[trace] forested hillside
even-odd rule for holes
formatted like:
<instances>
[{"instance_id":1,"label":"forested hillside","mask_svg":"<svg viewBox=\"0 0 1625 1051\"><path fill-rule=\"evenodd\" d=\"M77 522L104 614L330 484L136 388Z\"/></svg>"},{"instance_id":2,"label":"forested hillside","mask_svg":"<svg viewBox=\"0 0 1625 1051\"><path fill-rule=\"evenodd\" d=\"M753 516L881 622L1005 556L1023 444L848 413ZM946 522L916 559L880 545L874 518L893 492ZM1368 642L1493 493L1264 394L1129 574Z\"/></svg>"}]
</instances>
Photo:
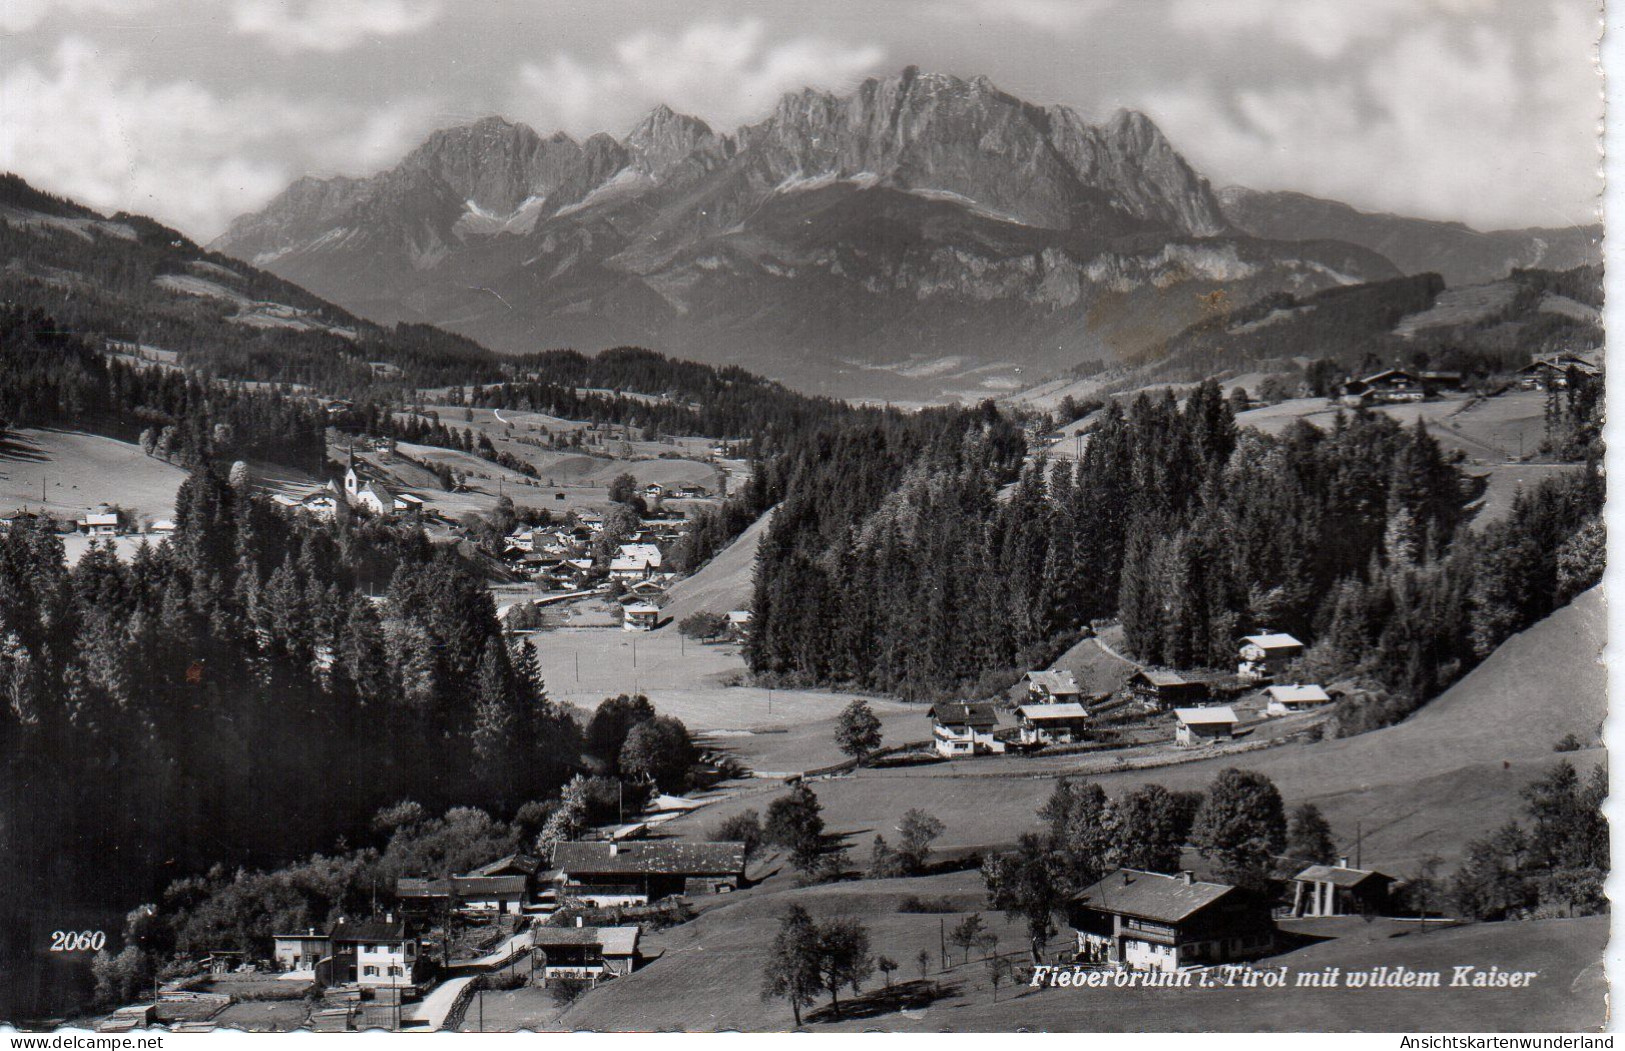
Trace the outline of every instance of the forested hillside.
<instances>
[{"instance_id":1,"label":"forested hillside","mask_svg":"<svg viewBox=\"0 0 1625 1051\"><path fill-rule=\"evenodd\" d=\"M0 305L0 437L8 426L61 426L102 431L130 442L141 440L148 448L186 466L220 458L266 458L311 471L323 470L325 417L318 406L307 400L297 400L271 390L224 383L209 383L185 372L140 367L106 356L55 318L38 311Z\"/></svg>"},{"instance_id":2,"label":"forested hillside","mask_svg":"<svg viewBox=\"0 0 1625 1051\"><path fill-rule=\"evenodd\" d=\"M380 523L323 525L292 516L201 465L179 492L175 538L121 563L108 549L94 548L70 569L53 531L19 527L0 536L0 799L19 801L0 830L7 902L148 901L167 881L212 865L286 860L366 832L373 811L406 797L438 810L455 805L488 806L505 812L553 793L578 763L579 739L574 721L546 700L530 648L505 645L488 591L449 551L434 552L417 529ZM390 583L381 604L370 600L363 586L382 577Z\"/></svg>"},{"instance_id":3,"label":"forested hillside","mask_svg":"<svg viewBox=\"0 0 1625 1051\"><path fill-rule=\"evenodd\" d=\"M1302 358L1328 362L1325 372L1365 374L1398 364L1481 377L1522 367L1533 355L1586 350L1601 346L1601 328L1594 314L1601 305L1601 267L1589 266L1568 271L1518 270L1494 285L1448 290L1439 275L1424 274L1303 294L1279 293L1232 311L1218 312L1167 341L1162 369L1170 379L1197 380L1223 372L1275 367ZM1475 309L1443 307L1447 299L1476 299Z\"/></svg>"},{"instance_id":4,"label":"forested hillside","mask_svg":"<svg viewBox=\"0 0 1625 1051\"><path fill-rule=\"evenodd\" d=\"M1328 432L1300 422L1277 438L1239 429L1217 385L1207 382L1184 402L1142 395L1125 411L1114 405L1090 432L1081 462L1029 465L1011 491L1000 492L1014 465L1002 452L1010 424L992 410L894 466L885 442L838 441L794 481L760 549L749 661L756 671L789 679L934 696L986 692L1033 665L1092 619L1121 616L1129 648L1145 662L1185 667L1232 664L1236 636L1263 626L1316 642L1308 659L1327 681L1346 676L1368 682L1374 693L1344 716L1347 730L1393 721L1461 676L1505 637L1545 615L1600 575L1602 481L1594 465L1575 477L1547 481L1522 497L1508 520L1478 531L1465 523L1471 483L1420 424L1407 430L1383 415L1354 411Z\"/></svg>"}]
</instances>

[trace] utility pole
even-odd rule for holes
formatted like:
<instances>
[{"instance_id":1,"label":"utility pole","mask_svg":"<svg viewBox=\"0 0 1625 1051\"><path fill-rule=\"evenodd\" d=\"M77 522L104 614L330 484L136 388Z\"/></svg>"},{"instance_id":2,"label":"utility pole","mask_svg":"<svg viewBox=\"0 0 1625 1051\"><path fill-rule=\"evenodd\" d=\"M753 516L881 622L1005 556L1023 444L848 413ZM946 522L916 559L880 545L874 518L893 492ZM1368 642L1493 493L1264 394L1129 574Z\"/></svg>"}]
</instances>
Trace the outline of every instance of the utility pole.
<instances>
[{"instance_id":1,"label":"utility pole","mask_svg":"<svg viewBox=\"0 0 1625 1051\"><path fill-rule=\"evenodd\" d=\"M939 917L939 950L942 970L948 970L948 959L946 951L945 926L945 917Z\"/></svg>"}]
</instances>

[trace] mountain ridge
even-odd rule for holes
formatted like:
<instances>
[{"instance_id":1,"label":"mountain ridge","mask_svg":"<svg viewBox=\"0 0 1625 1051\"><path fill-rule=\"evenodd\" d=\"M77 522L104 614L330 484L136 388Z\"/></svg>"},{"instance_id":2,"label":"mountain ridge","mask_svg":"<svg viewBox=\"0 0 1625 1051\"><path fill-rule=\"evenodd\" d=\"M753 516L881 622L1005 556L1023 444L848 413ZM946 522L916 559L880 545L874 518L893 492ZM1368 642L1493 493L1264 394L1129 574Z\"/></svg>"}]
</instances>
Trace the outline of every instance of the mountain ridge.
<instances>
[{"instance_id":1,"label":"mountain ridge","mask_svg":"<svg viewBox=\"0 0 1625 1051\"><path fill-rule=\"evenodd\" d=\"M582 141L493 117L433 133L394 167L362 179L299 180L260 211L238 218L211 247L268 269L375 321L433 322L506 352L636 343L703 360L741 365L821 393L882 397L987 396L1020 385L1022 372L1065 367L1085 358L1134 359L1200 319L1216 291L1233 307L1264 297L1397 277L1404 271L1377 249L1343 237L1263 235L1234 220L1220 195L1146 115L1127 109L1093 124L1068 107L1028 103L979 78L908 69L893 77L867 79L846 95L811 89L784 93L767 116L727 133L661 104L619 139L600 131Z\"/></svg>"}]
</instances>

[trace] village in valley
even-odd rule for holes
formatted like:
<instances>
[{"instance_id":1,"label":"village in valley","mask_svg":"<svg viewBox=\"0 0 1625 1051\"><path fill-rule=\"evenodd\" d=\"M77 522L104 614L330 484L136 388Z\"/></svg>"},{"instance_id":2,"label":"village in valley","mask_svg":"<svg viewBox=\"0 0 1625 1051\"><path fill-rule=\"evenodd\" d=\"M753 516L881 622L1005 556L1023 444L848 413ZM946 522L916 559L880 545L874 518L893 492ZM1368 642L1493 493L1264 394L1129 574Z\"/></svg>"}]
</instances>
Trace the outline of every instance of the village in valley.
<instances>
[{"instance_id":1,"label":"village in valley","mask_svg":"<svg viewBox=\"0 0 1625 1051\"><path fill-rule=\"evenodd\" d=\"M754 994L759 986L805 1023L999 1028L1018 1016L984 1011L1009 1002L1057 1027L1083 1023L1083 1004L1033 978L1039 965L1159 973L1358 962L1393 937L1431 958L1459 943L1484 953L1483 930L1454 911L1441 859L1487 822L1388 816L1406 790L1366 790L1368 751L1339 753L1325 731L1344 696L1369 686L1307 674L1306 640L1262 622L1235 638L1229 665L1176 667L1135 662L1115 621L1084 624L1069 649L994 694L915 702L754 682L741 655L751 636L751 554L761 523L689 573L673 567L688 528L749 477L738 439L665 444L587 427L596 483L565 486L482 459L355 432L343 402L326 402L328 479L252 481L282 513L320 523L377 521L407 526L479 567L510 645L529 646L548 696L581 712L589 763L539 825L518 819L476 836L504 852L486 858L449 846L436 864L369 887L368 907L200 946L165 963L143 995L96 1020L103 1032L143 1027L418 1031L528 1028L779 1027ZM1342 384L1335 399L1300 399L1299 413L1453 408L1458 417L1513 399L1534 406L1598 374L1582 357L1541 357L1489 398L1459 394L1459 378L1394 369ZM127 509L103 505L66 524L96 547L166 542L176 529L167 505L141 529ZM1492 943L1511 965L1551 938L1601 945L1602 921L1528 919L1531 936ZM1594 704L1548 720L1521 765L1562 737L1580 747L1602 711ZM1412 736L1451 736L1457 720L1479 721L1471 676L1430 708L1453 718ZM517 447L548 424L485 411L478 431ZM824 947L800 963L785 958L784 906ZM1507 749L1500 743L1405 776L1460 776ZM627 753L639 722L669 730L639 743L659 752L634 773ZM392 843L431 833L432 816L413 812L394 827ZM50 527L26 505L5 516L7 530ZM1385 729L1397 757L1412 752L1405 724ZM1237 808L1232 818L1202 817L1205 798ZM1238 421L1271 410L1234 399ZM1006 875L1003 865L1032 864L1045 874ZM428 413L454 419L462 409L438 404Z\"/></svg>"}]
</instances>

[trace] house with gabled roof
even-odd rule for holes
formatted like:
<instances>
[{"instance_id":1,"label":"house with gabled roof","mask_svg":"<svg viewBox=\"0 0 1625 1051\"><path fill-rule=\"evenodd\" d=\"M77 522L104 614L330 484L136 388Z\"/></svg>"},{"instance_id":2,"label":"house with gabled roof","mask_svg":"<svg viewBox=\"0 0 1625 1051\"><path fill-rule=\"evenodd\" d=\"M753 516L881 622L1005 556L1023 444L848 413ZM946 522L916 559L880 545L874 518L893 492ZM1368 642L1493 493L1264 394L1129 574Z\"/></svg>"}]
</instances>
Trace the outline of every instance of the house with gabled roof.
<instances>
[{"instance_id":1,"label":"house with gabled roof","mask_svg":"<svg viewBox=\"0 0 1625 1051\"><path fill-rule=\"evenodd\" d=\"M1191 705L1206 701L1211 694L1207 683L1190 679L1175 671L1149 668L1135 672L1127 681L1128 688L1141 705L1148 711L1157 712L1164 711L1179 705Z\"/></svg>"},{"instance_id":2,"label":"house with gabled roof","mask_svg":"<svg viewBox=\"0 0 1625 1051\"><path fill-rule=\"evenodd\" d=\"M1268 686L1264 692L1268 698L1266 712L1274 717L1297 713L1320 710L1334 701L1333 697L1319 685L1305 684L1276 685Z\"/></svg>"},{"instance_id":3,"label":"house with gabled roof","mask_svg":"<svg viewBox=\"0 0 1625 1051\"><path fill-rule=\"evenodd\" d=\"M578 901L600 907L640 905L675 895L697 895L721 893L738 889L744 880L745 848L740 842L700 842L669 840L634 840L630 841L568 841L555 844L550 862L556 902Z\"/></svg>"},{"instance_id":4,"label":"house with gabled roof","mask_svg":"<svg viewBox=\"0 0 1625 1051\"><path fill-rule=\"evenodd\" d=\"M1030 703L1075 702L1081 698L1082 690L1071 671L1059 669L1028 671L1025 677L1027 681L1029 699Z\"/></svg>"},{"instance_id":5,"label":"house with gabled roof","mask_svg":"<svg viewBox=\"0 0 1625 1051\"><path fill-rule=\"evenodd\" d=\"M1538 357L1529 364L1521 368L1518 373L1520 385L1527 390L1565 389L1571 386L1577 386L1600 375L1601 370L1591 362L1572 354L1560 353Z\"/></svg>"},{"instance_id":6,"label":"house with gabled roof","mask_svg":"<svg viewBox=\"0 0 1625 1051\"><path fill-rule=\"evenodd\" d=\"M1178 747L1197 747L1209 744L1227 742L1233 739L1235 728L1239 720L1232 708L1228 706L1205 707L1207 708L1177 709L1173 712L1176 719L1175 740Z\"/></svg>"},{"instance_id":7,"label":"house with gabled roof","mask_svg":"<svg viewBox=\"0 0 1625 1051\"><path fill-rule=\"evenodd\" d=\"M998 720L994 705L984 702L939 702L931 707L928 714L932 721L934 743L938 753L949 758L982 754L999 754L1006 750L1003 742L996 739L994 735Z\"/></svg>"},{"instance_id":8,"label":"house with gabled roof","mask_svg":"<svg viewBox=\"0 0 1625 1051\"><path fill-rule=\"evenodd\" d=\"M1021 743L1028 745L1075 743L1085 739L1090 718L1087 708L1083 704L1073 701L1022 705L1016 709Z\"/></svg>"},{"instance_id":9,"label":"house with gabled roof","mask_svg":"<svg viewBox=\"0 0 1625 1051\"><path fill-rule=\"evenodd\" d=\"M545 981L560 978L593 981L630 974L641 963L639 947L640 929L637 925L597 927L579 925L567 927L542 926L531 929L531 944Z\"/></svg>"},{"instance_id":10,"label":"house with gabled roof","mask_svg":"<svg viewBox=\"0 0 1625 1051\"><path fill-rule=\"evenodd\" d=\"M1238 648L1239 661L1237 671L1238 676L1251 681L1271 680L1282 673L1290 662L1302 656L1305 648L1303 643L1290 634L1266 631L1243 637Z\"/></svg>"},{"instance_id":11,"label":"house with gabled roof","mask_svg":"<svg viewBox=\"0 0 1625 1051\"><path fill-rule=\"evenodd\" d=\"M317 967L317 979L325 985L353 983L371 990L376 997L388 988L404 995L414 987L420 954L418 940L409 934L405 922L388 913L383 919L350 920L342 916L328 931L331 955Z\"/></svg>"},{"instance_id":12,"label":"house with gabled roof","mask_svg":"<svg viewBox=\"0 0 1625 1051\"><path fill-rule=\"evenodd\" d=\"M1134 869L1120 869L1074 895L1066 905L1068 922L1077 937L1077 950L1081 960L1123 969L1173 973L1188 966L1211 966L1268 955L1277 937L1270 904L1263 896L1226 884L1196 880L1189 872L1171 875Z\"/></svg>"}]
</instances>

